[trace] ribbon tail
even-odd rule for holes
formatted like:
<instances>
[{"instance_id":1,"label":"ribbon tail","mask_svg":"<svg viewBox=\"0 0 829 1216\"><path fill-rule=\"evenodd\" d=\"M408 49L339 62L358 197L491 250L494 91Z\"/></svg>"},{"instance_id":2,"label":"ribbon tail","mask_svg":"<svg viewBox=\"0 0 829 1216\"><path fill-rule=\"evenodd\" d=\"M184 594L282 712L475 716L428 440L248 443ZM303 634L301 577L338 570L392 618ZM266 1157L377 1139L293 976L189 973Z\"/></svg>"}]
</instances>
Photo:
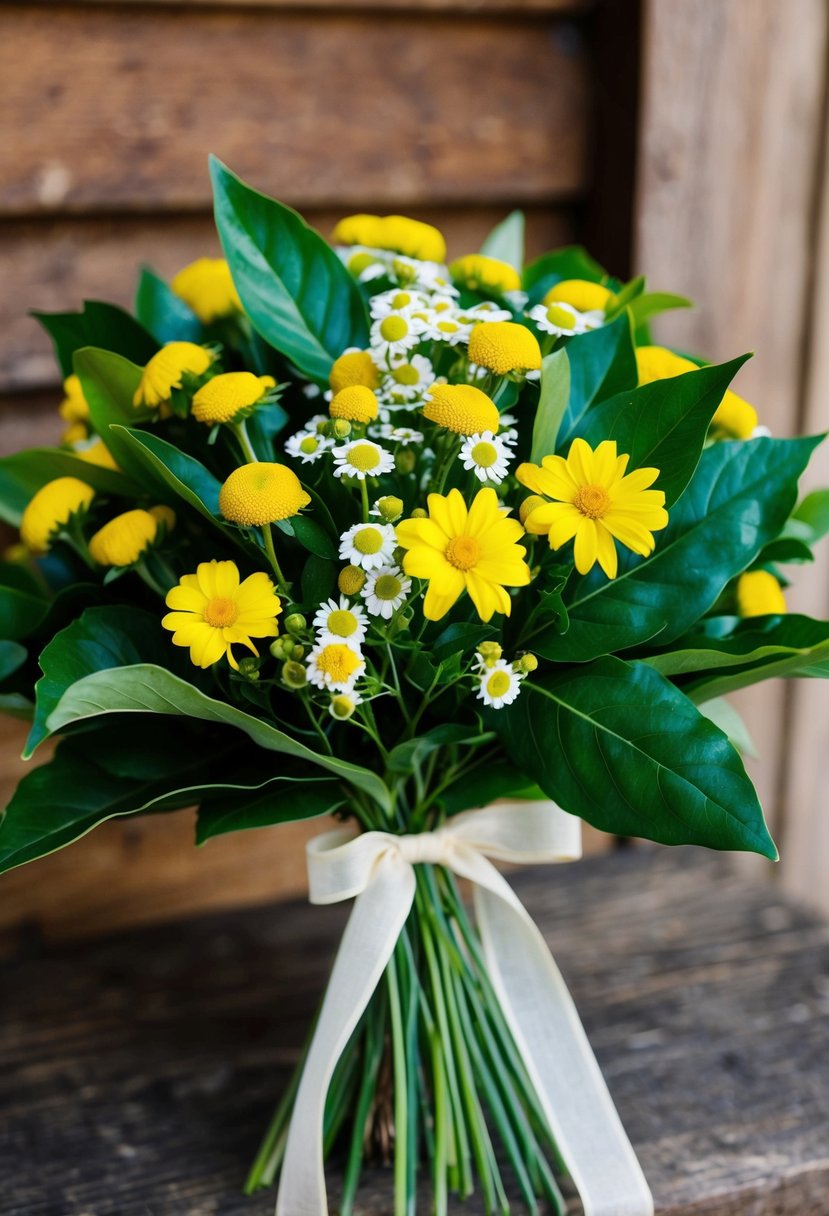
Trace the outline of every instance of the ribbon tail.
<instances>
[{"instance_id":1,"label":"ribbon tail","mask_svg":"<svg viewBox=\"0 0 829 1216\"><path fill-rule=\"evenodd\" d=\"M413 903L416 880L411 866L387 855L379 859L368 884L356 900L340 944L300 1082L289 1127L276 1207L276 1216L328 1216L323 1153L323 1124L326 1098L333 1071L378 984L389 961Z\"/></svg>"},{"instance_id":2,"label":"ribbon tail","mask_svg":"<svg viewBox=\"0 0 829 1216\"><path fill-rule=\"evenodd\" d=\"M490 977L554 1137L581 1197L585 1216L653 1216L654 1208L651 1192L621 1122L566 985L542 935L505 879L479 854L457 869L473 880L476 912Z\"/></svg>"}]
</instances>

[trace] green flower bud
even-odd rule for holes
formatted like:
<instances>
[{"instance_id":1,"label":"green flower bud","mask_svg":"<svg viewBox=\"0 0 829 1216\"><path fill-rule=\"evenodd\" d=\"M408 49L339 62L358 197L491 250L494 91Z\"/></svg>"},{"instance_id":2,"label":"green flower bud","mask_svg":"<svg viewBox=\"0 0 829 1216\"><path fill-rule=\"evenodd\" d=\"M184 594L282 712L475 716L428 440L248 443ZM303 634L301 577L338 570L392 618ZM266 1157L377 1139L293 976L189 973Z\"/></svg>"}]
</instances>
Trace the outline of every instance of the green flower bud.
<instances>
[{"instance_id":1,"label":"green flower bud","mask_svg":"<svg viewBox=\"0 0 829 1216\"><path fill-rule=\"evenodd\" d=\"M410 518L417 519L428 518L428 513L426 509L420 508L416 508L412 510Z\"/></svg>"},{"instance_id":2,"label":"green flower bud","mask_svg":"<svg viewBox=\"0 0 829 1216\"><path fill-rule=\"evenodd\" d=\"M259 660L252 656L246 656L241 659L239 663L239 675L250 682L256 682L259 678Z\"/></svg>"},{"instance_id":3,"label":"green flower bud","mask_svg":"<svg viewBox=\"0 0 829 1216\"><path fill-rule=\"evenodd\" d=\"M502 656L502 648L498 643L491 641L484 641L478 646L477 651L487 667L493 666Z\"/></svg>"},{"instance_id":4,"label":"green flower bud","mask_svg":"<svg viewBox=\"0 0 829 1216\"><path fill-rule=\"evenodd\" d=\"M386 496L379 499L376 505L380 513L380 518L387 523L393 523L400 519L402 515L404 507L404 503L399 497L393 496Z\"/></svg>"},{"instance_id":5,"label":"green flower bud","mask_svg":"<svg viewBox=\"0 0 829 1216\"><path fill-rule=\"evenodd\" d=\"M411 473L414 469L416 465L416 453L410 448L405 448L400 450L395 454L394 459L395 470L399 473L405 475Z\"/></svg>"},{"instance_id":6,"label":"green flower bud","mask_svg":"<svg viewBox=\"0 0 829 1216\"><path fill-rule=\"evenodd\" d=\"M283 666L281 675L284 683L290 688L295 689L299 689L305 686L307 682L307 676L305 667L301 663L294 661L288 661Z\"/></svg>"},{"instance_id":7,"label":"green flower bud","mask_svg":"<svg viewBox=\"0 0 829 1216\"><path fill-rule=\"evenodd\" d=\"M538 669L538 659L533 653L527 653L520 656L512 665L515 671L527 675Z\"/></svg>"},{"instance_id":8,"label":"green flower bud","mask_svg":"<svg viewBox=\"0 0 829 1216\"><path fill-rule=\"evenodd\" d=\"M285 639L280 637L273 641L269 646L269 650L272 657L277 660L281 660L285 658L284 649L284 645Z\"/></svg>"},{"instance_id":9,"label":"green flower bud","mask_svg":"<svg viewBox=\"0 0 829 1216\"><path fill-rule=\"evenodd\" d=\"M294 635L298 635L304 632L307 628L307 624L304 616L299 613L290 613L285 620L284 625L287 632Z\"/></svg>"},{"instance_id":10,"label":"green flower bud","mask_svg":"<svg viewBox=\"0 0 829 1216\"><path fill-rule=\"evenodd\" d=\"M348 720L353 714L356 708L356 703L352 697L346 694L339 694L332 697L329 707L329 711L332 717L340 721Z\"/></svg>"},{"instance_id":11,"label":"green flower bud","mask_svg":"<svg viewBox=\"0 0 829 1216\"><path fill-rule=\"evenodd\" d=\"M351 434L352 426L348 420L344 419L335 419L331 428L334 437L340 439L345 439Z\"/></svg>"}]
</instances>

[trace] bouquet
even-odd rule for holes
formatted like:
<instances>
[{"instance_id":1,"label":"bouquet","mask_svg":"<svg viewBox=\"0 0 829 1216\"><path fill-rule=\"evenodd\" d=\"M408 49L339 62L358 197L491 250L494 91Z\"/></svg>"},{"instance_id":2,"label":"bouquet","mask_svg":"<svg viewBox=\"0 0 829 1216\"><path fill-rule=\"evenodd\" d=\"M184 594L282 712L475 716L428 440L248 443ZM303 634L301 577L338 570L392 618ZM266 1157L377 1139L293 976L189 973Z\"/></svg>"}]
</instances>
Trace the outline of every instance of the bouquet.
<instances>
[{"instance_id":1,"label":"bouquet","mask_svg":"<svg viewBox=\"0 0 829 1216\"><path fill-rule=\"evenodd\" d=\"M78 313L41 315L65 379L64 442L0 461L0 512L21 534L0 567L2 708L32 722L25 755L60 734L54 757L22 779L0 825L0 867L10 868L65 846L108 818L198 806L197 843L224 833L328 814L338 822L309 846L310 897L322 903L357 897L321 1010L254 1163L248 1189L279 1182L280 1216L319 1216L327 1211L323 1159L336 1148L343 1163L340 1213L352 1214L364 1158L392 1160L395 1216L413 1212L419 1171L429 1173L435 1213L478 1188L486 1211L508 1212L507 1175L530 1211L563 1211L560 1180L568 1174L592 1216L646 1216L652 1200L555 964L532 921L492 861L555 862L579 856L581 819L613 835L777 855L741 757L747 733L723 695L771 676L825 677L829 670L829 624L786 613L782 567L811 560L813 543L829 528L829 494L817 491L798 503L798 482L820 438L773 439L730 384L744 359L717 365L652 344L650 318L689 301L612 277L580 247L561 248L524 266L522 215L512 213L477 252L448 263L440 231L408 217L356 215L339 222L330 245L289 208L254 191L214 160L215 217L225 260L200 259L167 282L143 270L134 313L92 300ZM472 882L474 917L459 893L459 877Z\"/></svg>"}]
</instances>

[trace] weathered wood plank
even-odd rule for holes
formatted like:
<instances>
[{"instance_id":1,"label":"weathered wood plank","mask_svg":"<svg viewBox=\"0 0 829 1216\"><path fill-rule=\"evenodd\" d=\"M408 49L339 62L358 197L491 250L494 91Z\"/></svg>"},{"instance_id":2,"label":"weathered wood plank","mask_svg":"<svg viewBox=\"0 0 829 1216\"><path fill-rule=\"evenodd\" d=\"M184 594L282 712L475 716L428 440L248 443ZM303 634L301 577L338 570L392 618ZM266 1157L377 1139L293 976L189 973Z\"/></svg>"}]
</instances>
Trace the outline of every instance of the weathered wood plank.
<instances>
[{"instance_id":1,"label":"weathered wood plank","mask_svg":"<svg viewBox=\"0 0 829 1216\"><path fill-rule=\"evenodd\" d=\"M257 1216L272 1212L272 1193L244 1200L238 1192L253 1147L297 1055L309 1015L324 982L346 910L286 905L169 925L5 964L0 1047L6 1065L0 1076L5 1133L0 1146L7 1216L144 1216L149 1210L162 1216ZM735 874L727 859L686 848L627 854L515 877L516 887L554 949L656 1197L658 1216L823 1216L829 1181L829 926L789 906L766 886ZM390 1170L370 1171L359 1203L362 1216L389 1212ZM479 1216L484 1207L477 1196L452 1212Z\"/></svg>"},{"instance_id":2,"label":"weathered wood plank","mask_svg":"<svg viewBox=\"0 0 829 1216\"><path fill-rule=\"evenodd\" d=\"M0 262L4 267L4 290L0 299L0 392L55 384L56 371L49 341L28 314L29 309L53 311L77 308L84 298L98 298L130 306L140 265L148 262L162 275L169 276L197 256L218 254L218 243L210 216L161 216L155 217L107 217L7 222L0 233ZM438 224L445 233L452 256L478 249L486 233L504 216L509 207L464 205L454 208L413 209L416 216ZM528 246L531 256L573 239L573 220L567 208L528 208ZM322 232L329 233L342 212L309 210L306 217Z\"/></svg>"},{"instance_id":3,"label":"weathered wood plank","mask_svg":"<svg viewBox=\"0 0 829 1216\"><path fill-rule=\"evenodd\" d=\"M421 13L488 13L580 14L593 7L600 0L75 0L82 5L108 4L114 2L120 5L142 5L151 4L168 5L173 2L181 6L198 9L211 6L230 7L242 6L297 10L324 11L343 9L369 12L374 10ZM29 0L33 4L50 5L55 0Z\"/></svg>"},{"instance_id":4,"label":"weathered wood plank","mask_svg":"<svg viewBox=\"0 0 829 1216\"><path fill-rule=\"evenodd\" d=\"M205 158L212 150L260 189L305 205L351 205L370 199L380 206L407 206L421 201L539 202L576 193L585 186L588 109L587 53L576 26L563 35L554 22L447 16L437 22L406 15L308 14L251 9L188 11L176 8L56 7L46 11L7 6L0 9L0 74L4 82L0 150L0 209L7 214L98 209L201 209L210 204Z\"/></svg>"}]
</instances>

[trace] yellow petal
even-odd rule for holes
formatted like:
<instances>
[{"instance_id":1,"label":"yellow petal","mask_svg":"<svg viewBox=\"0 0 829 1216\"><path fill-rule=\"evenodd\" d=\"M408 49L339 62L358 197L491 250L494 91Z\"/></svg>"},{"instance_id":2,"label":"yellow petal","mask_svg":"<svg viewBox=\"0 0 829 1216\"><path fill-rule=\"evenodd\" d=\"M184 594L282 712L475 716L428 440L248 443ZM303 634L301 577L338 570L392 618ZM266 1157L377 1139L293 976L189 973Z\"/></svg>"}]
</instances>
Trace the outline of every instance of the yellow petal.
<instances>
[{"instance_id":1,"label":"yellow petal","mask_svg":"<svg viewBox=\"0 0 829 1216\"><path fill-rule=\"evenodd\" d=\"M569 472L578 485L595 484L594 461L594 453L586 441L581 438L575 438L572 443L567 458L567 464Z\"/></svg>"},{"instance_id":2,"label":"yellow petal","mask_svg":"<svg viewBox=\"0 0 829 1216\"><path fill-rule=\"evenodd\" d=\"M575 565L580 574L586 574L591 570L597 559L598 553L597 529L595 521L584 516L578 526L575 538L574 553Z\"/></svg>"},{"instance_id":3,"label":"yellow petal","mask_svg":"<svg viewBox=\"0 0 829 1216\"><path fill-rule=\"evenodd\" d=\"M618 562L616 549L612 535L608 531L602 523L598 523L596 528L597 538L597 549L598 561L608 578L613 579L617 576Z\"/></svg>"}]
</instances>

